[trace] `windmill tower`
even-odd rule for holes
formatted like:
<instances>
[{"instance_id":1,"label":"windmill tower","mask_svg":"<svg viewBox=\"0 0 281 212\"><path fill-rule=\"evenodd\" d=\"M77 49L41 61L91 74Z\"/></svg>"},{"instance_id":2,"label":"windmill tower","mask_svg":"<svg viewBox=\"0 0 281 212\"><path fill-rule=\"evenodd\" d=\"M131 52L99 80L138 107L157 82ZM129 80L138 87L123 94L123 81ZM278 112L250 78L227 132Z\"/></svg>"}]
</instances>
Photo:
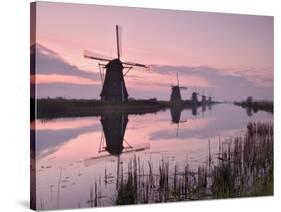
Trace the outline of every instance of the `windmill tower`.
<instances>
[{"instance_id":1,"label":"windmill tower","mask_svg":"<svg viewBox=\"0 0 281 212\"><path fill-rule=\"evenodd\" d=\"M198 97L198 93L196 91L192 93L191 100L193 106L195 106L199 105Z\"/></svg>"},{"instance_id":2,"label":"windmill tower","mask_svg":"<svg viewBox=\"0 0 281 212\"><path fill-rule=\"evenodd\" d=\"M212 104L212 97L209 96L208 99L207 103L210 104Z\"/></svg>"},{"instance_id":3,"label":"windmill tower","mask_svg":"<svg viewBox=\"0 0 281 212\"><path fill-rule=\"evenodd\" d=\"M196 106L196 107L199 106L200 103L198 99L198 96L201 96L199 92L198 94L196 87L194 92L192 92L191 101L191 103L193 107Z\"/></svg>"},{"instance_id":4,"label":"windmill tower","mask_svg":"<svg viewBox=\"0 0 281 212\"><path fill-rule=\"evenodd\" d=\"M211 105L213 103L212 100L213 99L215 98L211 96L211 93L208 97L208 99L207 104Z\"/></svg>"},{"instance_id":5,"label":"windmill tower","mask_svg":"<svg viewBox=\"0 0 281 212\"><path fill-rule=\"evenodd\" d=\"M201 102L202 106L205 106L207 102L206 96L204 94L204 88L202 94L202 98Z\"/></svg>"},{"instance_id":6,"label":"windmill tower","mask_svg":"<svg viewBox=\"0 0 281 212\"><path fill-rule=\"evenodd\" d=\"M172 91L170 99L171 102L178 102L182 101L181 94L180 90L183 89L183 90L187 90L187 87L185 87L179 86L179 82L178 73L177 74L177 84L176 86L172 85L172 87L171 85Z\"/></svg>"},{"instance_id":7,"label":"windmill tower","mask_svg":"<svg viewBox=\"0 0 281 212\"><path fill-rule=\"evenodd\" d=\"M137 67L148 68L148 66L142 64L129 62L125 62L121 61L120 31L120 27L116 24L116 31L117 53L117 58L113 59L109 57L98 54L88 51L84 51L84 57L102 62L103 63L99 63L99 67L102 86L102 90L100 94L102 101L127 101L129 94L128 94L124 78L133 67ZM123 71L125 68L127 72L123 73Z\"/></svg>"}]
</instances>

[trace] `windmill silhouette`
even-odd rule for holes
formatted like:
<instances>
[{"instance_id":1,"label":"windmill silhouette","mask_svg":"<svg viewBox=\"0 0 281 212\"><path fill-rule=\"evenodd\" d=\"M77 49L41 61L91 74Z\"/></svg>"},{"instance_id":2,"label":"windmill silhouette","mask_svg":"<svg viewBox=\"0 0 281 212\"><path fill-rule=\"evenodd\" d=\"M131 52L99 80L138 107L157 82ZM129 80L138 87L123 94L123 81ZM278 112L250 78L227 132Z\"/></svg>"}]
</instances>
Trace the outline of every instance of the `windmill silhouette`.
<instances>
[{"instance_id":1,"label":"windmill silhouette","mask_svg":"<svg viewBox=\"0 0 281 212\"><path fill-rule=\"evenodd\" d=\"M211 105L213 103L212 99L216 98L212 96L211 97L211 92L208 97L207 104Z\"/></svg>"},{"instance_id":2,"label":"windmill silhouette","mask_svg":"<svg viewBox=\"0 0 281 212\"><path fill-rule=\"evenodd\" d=\"M100 143L98 151L98 155L87 159L84 162L86 166L88 166L98 161L104 161L104 159L117 158L117 166L116 183L116 187L118 190L120 175L120 163L121 165L120 158L122 154L143 151L149 149L150 147L149 143L144 143L132 146L125 138L125 133L127 125L129 120L127 114L115 113L117 114L108 114L101 116L100 123L101 121L102 129Z\"/></svg>"},{"instance_id":3,"label":"windmill silhouette","mask_svg":"<svg viewBox=\"0 0 281 212\"><path fill-rule=\"evenodd\" d=\"M207 102L206 95L204 93L204 89L203 89L201 97L202 97L201 103L203 108L205 105L206 107Z\"/></svg>"},{"instance_id":4,"label":"windmill silhouette","mask_svg":"<svg viewBox=\"0 0 281 212\"><path fill-rule=\"evenodd\" d=\"M179 105L172 105L170 109L170 112L172 120L171 120L173 124L177 124L176 137L178 137L179 133L179 127L180 123L188 122L186 121L188 120L183 120L182 122L181 118L181 114L184 109L184 108Z\"/></svg>"},{"instance_id":5,"label":"windmill silhouette","mask_svg":"<svg viewBox=\"0 0 281 212\"><path fill-rule=\"evenodd\" d=\"M197 107L199 105L198 96L199 95L201 94L197 93L197 90L196 87L194 92L192 92L191 101L191 103L193 107Z\"/></svg>"},{"instance_id":6,"label":"windmill silhouette","mask_svg":"<svg viewBox=\"0 0 281 212\"><path fill-rule=\"evenodd\" d=\"M187 90L187 87L180 86L179 84L178 71L177 74L177 85L171 85L172 91L170 99L171 102L178 102L182 101L181 93L180 91L181 89L186 90Z\"/></svg>"},{"instance_id":7,"label":"windmill silhouette","mask_svg":"<svg viewBox=\"0 0 281 212\"><path fill-rule=\"evenodd\" d=\"M86 58L96 60L104 63L99 63L99 68L102 86L102 90L100 94L102 101L127 101L129 95L126 87L124 78L133 67L150 68L147 66L139 63L127 62L121 61L121 56L120 33L121 29L120 26L116 25L116 31L117 53L117 58L114 59L110 57L88 51L84 51L84 57ZM127 72L123 73L123 71L125 68Z\"/></svg>"}]
</instances>

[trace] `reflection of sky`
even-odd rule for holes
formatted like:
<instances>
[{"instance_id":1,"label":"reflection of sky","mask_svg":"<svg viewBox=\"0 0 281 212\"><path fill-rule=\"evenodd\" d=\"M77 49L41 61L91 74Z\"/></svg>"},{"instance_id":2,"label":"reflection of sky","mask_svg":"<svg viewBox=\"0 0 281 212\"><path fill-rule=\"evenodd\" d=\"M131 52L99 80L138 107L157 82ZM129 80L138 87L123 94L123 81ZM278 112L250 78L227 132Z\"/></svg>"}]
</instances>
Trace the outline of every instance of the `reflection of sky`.
<instances>
[{"instance_id":1,"label":"reflection of sky","mask_svg":"<svg viewBox=\"0 0 281 212\"><path fill-rule=\"evenodd\" d=\"M80 119L76 120L70 119L69 121L61 120L57 120L44 123L37 121L36 125L38 130L36 130L37 143L36 146L36 154L39 158L47 156L59 150L59 148L72 139L76 138L80 135L89 132L101 131L100 130L99 122L93 121L87 123L83 123L84 120L80 120L81 122L80 127L78 123ZM74 121L77 124L73 124ZM57 129L54 128L57 127ZM49 124L49 129L48 127Z\"/></svg>"},{"instance_id":2,"label":"reflection of sky","mask_svg":"<svg viewBox=\"0 0 281 212\"><path fill-rule=\"evenodd\" d=\"M161 99L168 99L170 91L169 85L176 82L176 72L179 72L180 82L187 87L197 87L200 91L204 88L220 99L235 100L245 99L249 94L259 98L273 99L273 17L265 16L243 15L184 11L164 10L118 7L107 7L88 5L53 3L39 2L37 13L37 43L41 44L37 53L37 73L38 93L39 97L47 97L64 96L70 98L98 98L100 90L97 61L93 61L83 58L83 50L88 49L98 53L116 57L115 28L115 24L119 24L123 27L122 40L122 60L154 65L151 74L139 69L133 69L125 79L131 96L138 98L146 98L157 97Z\"/></svg>"},{"instance_id":3,"label":"reflection of sky","mask_svg":"<svg viewBox=\"0 0 281 212\"><path fill-rule=\"evenodd\" d=\"M247 125L249 121L259 120L266 121L271 120L272 116L265 112L260 111L258 114L254 114L251 118L247 114L242 108L225 105L219 105L221 104L212 106L212 111L205 110L204 117L202 117L202 111L200 115L197 119L190 117L190 111L183 111L181 116L186 118L188 122L180 124L180 132L179 139L198 138L203 138L207 139L211 137L218 136L225 131L240 129ZM151 133L151 139L153 140L170 139L174 137L174 134L170 130L164 129ZM194 128L193 125L200 125Z\"/></svg>"},{"instance_id":4,"label":"reflection of sky","mask_svg":"<svg viewBox=\"0 0 281 212\"><path fill-rule=\"evenodd\" d=\"M103 179L106 167L108 175L116 176L117 170L117 157L109 157L98 160L91 160L100 155L98 151L100 147L101 128L100 118L94 117L86 117L84 118L69 118L58 119L46 122L36 121L37 171L37 188L39 197L37 202L43 200L46 208L52 209L56 208L56 201L51 199L51 194L56 195L56 187L61 167L63 181L60 196L60 207L65 208L78 207L78 203L83 207L88 206L87 201L89 198L89 187L97 180ZM124 165L126 171L128 161L135 155L140 158L141 161L145 166L149 160L153 162L153 168L157 173L159 161L163 159L168 160L171 168L176 164L180 167L188 160L191 170L205 164L208 152L208 140L211 139L211 153L214 154L218 152L218 136L220 135L222 140L236 133L240 133L246 126L249 120L272 121L272 114L261 112L255 113L252 117L248 117L245 110L236 106L223 104L225 105L214 105L211 110L207 110L203 115L200 107L198 109L199 115L195 117L192 115L191 110L184 110L181 114L181 120L186 122L180 123L179 128L179 134L176 138L177 125L171 122L170 110L162 111L156 114L134 115L129 115L129 120L125 134L125 139L131 146L136 147L144 144L149 143L150 148L144 151L132 153L125 153L121 154L120 158ZM102 194L106 196L103 203L106 205L112 204L112 198L114 201L116 191L114 182L105 186L104 182L101 180ZM55 185L51 191L49 187ZM128 144L123 143L125 147Z\"/></svg>"},{"instance_id":5,"label":"reflection of sky","mask_svg":"<svg viewBox=\"0 0 281 212\"><path fill-rule=\"evenodd\" d=\"M176 139L180 140L185 139L207 139L211 137L217 137L225 131L237 130L244 128L250 120L256 120L272 120L272 115L265 112L259 112L250 117L247 114L243 109L230 105L217 104L213 106L211 111L207 109L204 114L198 107L199 114L195 117L192 115L190 110L185 110L181 112L181 119L182 123L179 123L179 134ZM43 157L56 151L67 142L84 134L96 132L101 132L102 129L99 118L93 117L94 118L60 119L48 122L43 122L37 121L36 124L37 129L36 133L37 139L37 155ZM134 143L137 143L144 139L151 141L171 140L175 139L177 124L171 123L170 111L166 110L155 114L147 114L143 116L129 116L129 121L127 129L124 137ZM93 138L93 140L97 140L97 138Z\"/></svg>"}]
</instances>

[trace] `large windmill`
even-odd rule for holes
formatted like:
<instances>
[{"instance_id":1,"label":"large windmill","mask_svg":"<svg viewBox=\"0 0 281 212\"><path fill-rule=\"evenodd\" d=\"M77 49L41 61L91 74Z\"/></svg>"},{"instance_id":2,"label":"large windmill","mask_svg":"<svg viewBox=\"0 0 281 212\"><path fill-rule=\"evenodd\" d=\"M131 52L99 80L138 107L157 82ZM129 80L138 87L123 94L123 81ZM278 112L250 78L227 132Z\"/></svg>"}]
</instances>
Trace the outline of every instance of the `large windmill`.
<instances>
[{"instance_id":1,"label":"large windmill","mask_svg":"<svg viewBox=\"0 0 281 212\"><path fill-rule=\"evenodd\" d=\"M115 59L88 51L84 51L84 57L95 60L100 61L99 66L100 73L102 85L102 90L100 95L102 101L128 101L128 93L126 87L124 78L133 67L137 67L148 68L148 66L142 64L129 62L125 62L121 61L121 57L120 32L120 26L116 25L116 31L117 53L117 57ZM125 68L127 72L123 73L123 71Z\"/></svg>"},{"instance_id":2,"label":"large windmill","mask_svg":"<svg viewBox=\"0 0 281 212\"><path fill-rule=\"evenodd\" d=\"M187 90L187 87L180 86L179 83L178 72L177 75L177 85L172 85L172 87L171 85L172 91L170 99L171 102L178 102L182 101L181 94L180 90L183 89L183 90Z\"/></svg>"}]
</instances>

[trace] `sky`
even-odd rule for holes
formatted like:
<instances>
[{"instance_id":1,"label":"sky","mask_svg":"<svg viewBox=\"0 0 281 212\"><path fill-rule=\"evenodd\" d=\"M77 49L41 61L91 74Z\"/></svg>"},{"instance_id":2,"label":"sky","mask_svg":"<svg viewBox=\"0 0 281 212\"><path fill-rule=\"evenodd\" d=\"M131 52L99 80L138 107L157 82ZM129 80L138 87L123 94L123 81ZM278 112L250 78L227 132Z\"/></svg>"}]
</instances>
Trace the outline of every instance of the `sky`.
<instances>
[{"instance_id":1,"label":"sky","mask_svg":"<svg viewBox=\"0 0 281 212\"><path fill-rule=\"evenodd\" d=\"M133 68L125 78L127 89L130 97L139 98L155 98L168 100L170 96L171 86L177 82L175 73L178 73L180 85L189 88L181 91L183 98L190 98L193 91L203 92L208 95L210 94L218 100L242 100L251 95L256 99L273 100L273 71L274 67L273 26L273 17L268 16L241 15L173 10L102 6L82 4L73 4L38 2L37 6L36 23L36 41L32 41L32 45L36 42L36 77L32 76L32 82L36 78L37 97L54 97L98 99L101 89L101 83L97 61L91 60L83 57L84 49L113 58L117 57L115 30L116 23L122 27L121 46L122 52L121 57L122 61L136 62L152 66L150 71L140 68Z\"/></svg>"}]
</instances>

